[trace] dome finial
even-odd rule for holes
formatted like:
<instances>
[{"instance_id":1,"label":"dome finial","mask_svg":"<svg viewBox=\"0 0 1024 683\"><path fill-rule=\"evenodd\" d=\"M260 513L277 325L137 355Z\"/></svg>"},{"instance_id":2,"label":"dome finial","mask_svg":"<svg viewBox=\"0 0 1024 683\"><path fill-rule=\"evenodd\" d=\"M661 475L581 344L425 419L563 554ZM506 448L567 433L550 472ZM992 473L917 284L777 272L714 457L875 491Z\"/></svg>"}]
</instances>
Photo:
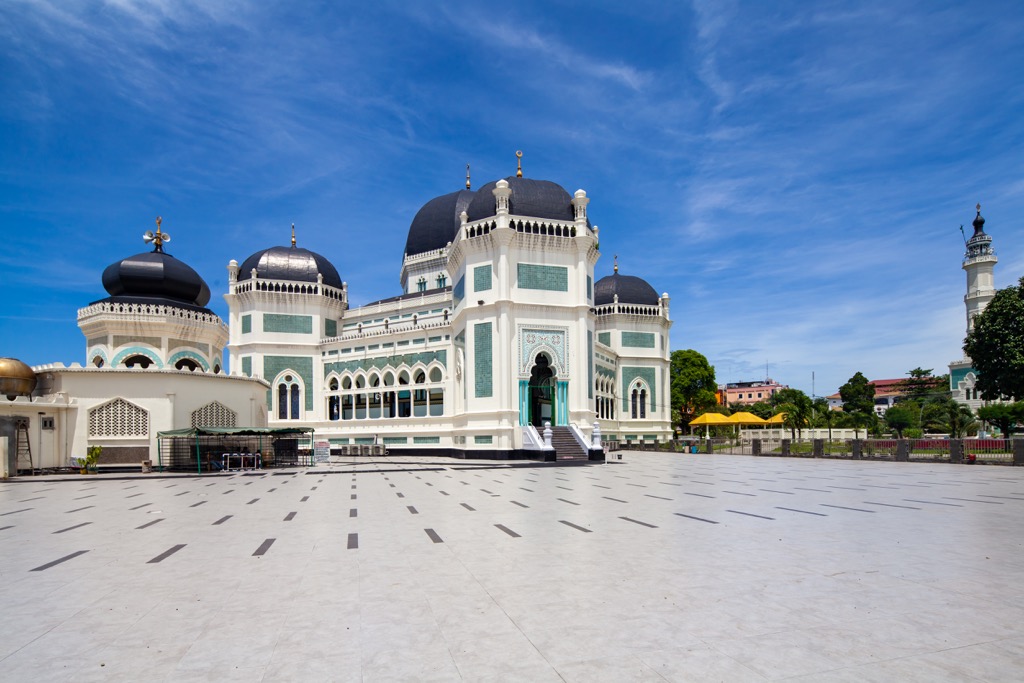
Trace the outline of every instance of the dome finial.
<instances>
[{"instance_id":1,"label":"dome finial","mask_svg":"<svg viewBox=\"0 0 1024 683\"><path fill-rule=\"evenodd\" d=\"M523 155L522 151L516 151L517 163L517 170L516 177L523 177L522 169L521 164L521 160Z\"/></svg>"},{"instance_id":2,"label":"dome finial","mask_svg":"<svg viewBox=\"0 0 1024 683\"><path fill-rule=\"evenodd\" d=\"M471 189L470 172L470 164L466 163L466 189L469 190Z\"/></svg>"},{"instance_id":3,"label":"dome finial","mask_svg":"<svg viewBox=\"0 0 1024 683\"><path fill-rule=\"evenodd\" d=\"M292 222L291 229L291 245L294 249L296 246L295 226Z\"/></svg>"},{"instance_id":4,"label":"dome finial","mask_svg":"<svg viewBox=\"0 0 1024 683\"><path fill-rule=\"evenodd\" d=\"M161 232L162 217L158 216L155 221L157 228L156 234L149 230L143 235L143 239L146 244L153 243L154 245L154 253L163 253L162 244L170 241L170 235L166 233Z\"/></svg>"},{"instance_id":5,"label":"dome finial","mask_svg":"<svg viewBox=\"0 0 1024 683\"><path fill-rule=\"evenodd\" d=\"M617 262L618 256L616 253L614 256L614 267L613 269L616 274L618 273L618 264Z\"/></svg>"}]
</instances>

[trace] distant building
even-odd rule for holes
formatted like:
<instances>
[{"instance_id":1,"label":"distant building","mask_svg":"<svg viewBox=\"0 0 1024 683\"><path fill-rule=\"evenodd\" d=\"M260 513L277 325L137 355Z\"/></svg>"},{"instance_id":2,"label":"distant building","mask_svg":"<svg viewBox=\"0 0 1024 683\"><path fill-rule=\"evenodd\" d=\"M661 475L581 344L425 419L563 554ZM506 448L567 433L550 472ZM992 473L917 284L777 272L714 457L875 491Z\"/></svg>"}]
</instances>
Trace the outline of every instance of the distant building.
<instances>
[{"instance_id":1,"label":"distant building","mask_svg":"<svg viewBox=\"0 0 1024 683\"><path fill-rule=\"evenodd\" d=\"M994 267L998 260L992 245L992 238L984 232L985 219L980 215L980 204L978 204L976 217L973 222L974 233L966 244L966 251L961 265L967 276L967 288L964 300L966 311L966 330L968 334L973 329L975 317L985 309L996 293L994 285ZM950 388L953 398L975 410L984 404L976 386L977 372L973 367L972 361L965 353L964 357L949 364Z\"/></svg>"},{"instance_id":2,"label":"distant building","mask_svg":"<svg viewBox=\"0 0 1024 683\"><path fill-rule=\"evenodd\" d=\"M747 405L769 400L780 389L789 389L788 385L780 384L770 378L764 380L730 383L720 386L718 393L720 405L736 404Z\"/></svg>"},{"instance_id":3,"label":"distant building","mask_svg":"<svg viewBox=\"0 0 1024 683\"><path fill-rule=\"evenodd\" d=\"M887 379L871 380L867 383L875 387L874 409L876 414L880 417L884 416L887 410L898 402L904 396L903 385L905 378ZM838 392L827 397L829 408L833 410L840 410L844 404Z\"/></svg>"}]
</instances>

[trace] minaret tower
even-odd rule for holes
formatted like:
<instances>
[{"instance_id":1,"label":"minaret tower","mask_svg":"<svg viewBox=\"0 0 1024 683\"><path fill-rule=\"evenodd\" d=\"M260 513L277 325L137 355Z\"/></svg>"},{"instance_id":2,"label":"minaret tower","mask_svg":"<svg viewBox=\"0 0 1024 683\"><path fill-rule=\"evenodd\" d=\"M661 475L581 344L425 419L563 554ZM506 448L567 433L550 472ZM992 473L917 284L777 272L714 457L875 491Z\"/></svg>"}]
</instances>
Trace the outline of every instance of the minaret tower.
<instances>
[{"instance_id":1,"label":"minaret tower","mask_svg":"<svg viewBox=\"0 0 1024 683\"><path fill-rule=\"evenodd\" d=\"M967 291L964 298L967 320L967 333L970 333L974 325L974 318L985 309L995 294L993 271L998 259L992 247L992 238L984 232L985 219L981 216L979 203L976 217L973 222L974 234L966 244L966 252L961 266L967 274Z\"/></svg>"}]
</instances>

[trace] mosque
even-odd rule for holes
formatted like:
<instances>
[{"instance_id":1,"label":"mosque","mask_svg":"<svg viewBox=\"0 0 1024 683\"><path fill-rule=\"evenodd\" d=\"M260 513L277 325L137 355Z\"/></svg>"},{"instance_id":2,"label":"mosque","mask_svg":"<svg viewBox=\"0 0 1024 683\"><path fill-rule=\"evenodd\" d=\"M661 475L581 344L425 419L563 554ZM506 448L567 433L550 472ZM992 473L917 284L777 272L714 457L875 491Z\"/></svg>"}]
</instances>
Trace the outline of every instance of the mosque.
<instances>
[{"instance_id":1,"label":"mosque","mask_svg":"<svg viewBox=\"0 0 1024 683\"><path fill-rule=\"evenodd\" d=\"M57 363L30 368L10 358L0 362L0 437L9 435L8 471L22 470L25 447L34 452L34 467L60 467L92 445L103 446L102 464L156 460L158 433L190 427L304 429L339 453L372 443L394 454L483 458L601 459L603 441L660 442L672 438L669 383L669 299L640 277L613 272L598 279L599 231L588 218L589 197L583 189L571 194L554 182L523 177L520 163L517 174L471 189L468 173L465 188L427 201L411 220L400 269L401 294L350 309L349 286L326 257L298 246L293 226L291 244L270 247L228 264L227 322L207 308L211 290L197 272L165 251L169 237L160 227L146 238L154 249L119 261L106 268L101 282L109 295L78 310L78 325L86 339L85 365Z\"/></svg>"}]
</instances>

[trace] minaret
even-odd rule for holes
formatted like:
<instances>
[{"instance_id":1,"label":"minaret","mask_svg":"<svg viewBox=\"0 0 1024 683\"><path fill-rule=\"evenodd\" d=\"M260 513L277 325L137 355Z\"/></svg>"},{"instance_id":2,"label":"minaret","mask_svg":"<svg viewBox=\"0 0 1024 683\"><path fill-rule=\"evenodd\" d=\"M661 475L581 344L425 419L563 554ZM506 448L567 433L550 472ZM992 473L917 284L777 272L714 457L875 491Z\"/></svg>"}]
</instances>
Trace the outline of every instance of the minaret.
<instances>
[{"instance_id":1,"label":"minaret","mask_svg":"<svg viewBox=\"0 0 1024 683\"><path fill-rule=\"evenodd\" d=\"M962 265L967 277L967 291L964 298L967 320L967 333L970 333L974 325L974 318L985 309L996 293L994 285L994 267L998 260L991 244L993 239L983 231L985 220L981 215L978 203L976 217L973 222L974 234L966 244L966 250Z\"/></svg>"}]
</instances>

